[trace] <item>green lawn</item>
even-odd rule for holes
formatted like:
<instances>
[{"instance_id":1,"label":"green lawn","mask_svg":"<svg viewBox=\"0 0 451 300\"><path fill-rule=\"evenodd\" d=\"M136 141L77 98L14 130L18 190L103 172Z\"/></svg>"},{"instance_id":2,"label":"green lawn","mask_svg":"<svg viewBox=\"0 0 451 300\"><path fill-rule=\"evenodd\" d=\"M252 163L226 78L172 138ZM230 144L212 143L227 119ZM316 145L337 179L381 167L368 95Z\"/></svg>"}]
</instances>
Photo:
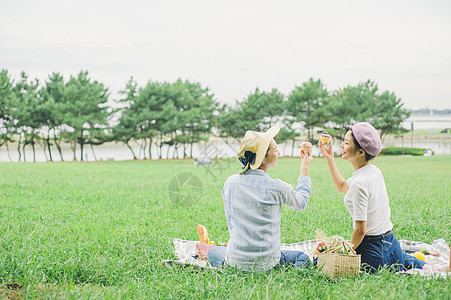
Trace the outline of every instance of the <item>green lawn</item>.
<instances>
[{"instance_id":1,"label":"green lawn","mask_svg":"<svg viewBox=\"0 0 451 300\"><path fill-rule=\"evenodd\" d=\"M387 272L371 275L361 274L358 278L331 281L315 270L275 270L258 274L246 274L234 270L214 271L180 267L168 268L161 265L161 260L175 258L172 251L172 238L197 240L197 223L204 224L208 229L210 238L216 241L228 241L228 233L223 208L221 192L223 183L228 176L238 171L240 167L236 160L220 160L217 165L193 167L193 161L110 162L96 163L0 163L0 293L3 297L100 298L267 298L411 298L416 299L449 297L451 290L451 278L428 280L420 277L397 275ZM391 205L395 234L398 238L430 242L441 237L451 244L451 156L432 157L378 157L374 162L384 173ZM306 210L297 212L285 207L283 211L281 234L282 242L295 242L314 238L316 228L348 238L352 232L351 220L343 204L343 196L336 192L330 179L326 163L323 159L314 159L309 172L313 182L311 199ZM279 159L279 166L269 171L270 175L296 185L300 159ZM190 189L186 185L180 193L170 193L170 184L174 177L184 173L197 176L202 188ZM347 179L353 171L349 163L337 158L338 167Z\"/></svg>"},{"instance_id":2,"label":"green lawn","mask_svg":"<svg viewBox=\"0 0 451 300\"><path fill-rule=\"evenodd\" d=\"M445 132L445 129L414 129L414 135L429 135L433 134L434 135L449 135L450 133L449 129L448 128ZM411 134L410 130L409 132L406 132L403 134L407 135Z\"/></svg>"}]
</instances>

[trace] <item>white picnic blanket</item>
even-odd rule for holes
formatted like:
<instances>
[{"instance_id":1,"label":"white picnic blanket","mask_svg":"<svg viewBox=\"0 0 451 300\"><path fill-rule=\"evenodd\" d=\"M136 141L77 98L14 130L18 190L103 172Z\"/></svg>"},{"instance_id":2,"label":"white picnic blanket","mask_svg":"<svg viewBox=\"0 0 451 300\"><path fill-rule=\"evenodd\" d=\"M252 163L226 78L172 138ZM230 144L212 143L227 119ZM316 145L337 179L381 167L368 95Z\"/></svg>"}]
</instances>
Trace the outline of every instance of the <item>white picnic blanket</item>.
<instances>
[{"instance_id":1,"label":"white picnic blanket","mask_svg":"<svg viewBox=\"0 0 451 300\"><path fill-rule=\"evenodd\" d=\"M432 270L413 269L406 271L398 272L404 274L417 274L421 276L434 277L442 277L451 276L451 272L440 272L433 269L438 267L449 264L450 254L450 248L443 239L438 239L429 244L419 241L398 240L401 246L405 251L412 253L418 251L425 251L438 253L438 256L426 255L425 262L433 266ZM196 244L199 241L193 241L178 239L173 239L174 247L174 252L177 259L175 260L163 260L162 263L167 266L172 266L173 264L190 265L194 265L203 268L207 268L216 269L210 265L207 260L203 260L199 259L199 253ZM281 244L281 250L292 250L301 251L312 257L313 250L315 249L319 241L317 240L308 240L296 243Z\"/></svg>"},{"instance_id":2,"label":"white picnic blanket","mask_svg":"<svg viewBox=\"0 0 451 300\"><path fill-rule=\"evenodd\" d=\"M438 256L426 255L425 258L425 262L433 267L427 270L423 269L411 269L406 271L398 272L404 274L417 274L421 276L432 277L441 277L446 278L447 276L451 276L451 272L441 272L433 269L438 268L442 266L449 266L450 256L450 246L442 239L434 240L431 245L420 241L410 241L401 239L399 241L401 248L406 250L409 253L420 251L425 251L438 253Z\"/></svg>"}]
</instances>

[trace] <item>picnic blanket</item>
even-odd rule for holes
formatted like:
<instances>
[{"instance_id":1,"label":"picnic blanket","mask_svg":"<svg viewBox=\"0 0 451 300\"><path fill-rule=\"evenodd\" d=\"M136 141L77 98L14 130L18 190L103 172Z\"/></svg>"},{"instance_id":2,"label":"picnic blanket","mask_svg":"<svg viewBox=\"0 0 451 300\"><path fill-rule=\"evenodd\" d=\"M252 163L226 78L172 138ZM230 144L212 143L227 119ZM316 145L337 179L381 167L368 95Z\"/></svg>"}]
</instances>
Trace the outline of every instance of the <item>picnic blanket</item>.
<instances>
[{"instance_id":1,"label":"picnic blanket","mask_svg":"<svg viewBox=\"0 0 451 300\"><path fill-rule=\"evenodd\" d=\"M416 274L420 276L433 277L444 277L451 276L451 272L442 272L435 270L440 266L448 265L450 257L450 248L443 239L434 240L431 245L420 241L410 241L401 239L399 242L402 248L408 253L412 253L418 251L427 251L430 253L438 253L438 256L426 255L425 262L433 266L430 270L416 269L412 269L407 271L397 272L401 274ZM196 245L199 241L193 241L178 239L173 239L174 247L174 252L177 259L173 260L163 260L162 264L167 266L180 265L194 265L202 268L217 269L211 266L207 260L200 259L199 255L199 251ZM317 240L307 240L296 243L281 243L281 250L290 250L301 251L312 257L313 255L313 251L316 247L319 241Z\"/></svg>"}]
</instances>

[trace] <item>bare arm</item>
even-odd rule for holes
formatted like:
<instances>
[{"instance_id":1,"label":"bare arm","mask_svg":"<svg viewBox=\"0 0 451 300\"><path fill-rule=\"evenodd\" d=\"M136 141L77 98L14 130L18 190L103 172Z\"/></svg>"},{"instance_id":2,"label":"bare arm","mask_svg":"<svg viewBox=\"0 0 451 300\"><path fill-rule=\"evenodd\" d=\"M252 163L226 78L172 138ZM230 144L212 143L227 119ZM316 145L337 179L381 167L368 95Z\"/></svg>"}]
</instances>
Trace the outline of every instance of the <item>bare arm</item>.
<instances>
[{"instance_id":1,"label":"bare arm","mask_svg":"<svg viewBox=\"0 0 451 300\"><path fill-rule=\"evenodd\" d=\"M354 246L353 247L354 251L359 246L363 239L365 235L367 228L367 221L355 221L355 227L351 238L351 242Z\"/></svg>"},{"instance_id":2,"label":"bare arm","mask_svg":"<svg viewBox=\"0 0 451 300\"><path fill-rule=\"evenodd\" d=\"M349 187L346 182L346 181L341 174L338 169L335 163L333 155L333 150L331 145L327 146L320 141L319 140L318 144L321 153L325 158L327 162L332 179L334 184L336 188L339 193L343 193L348 191Z\"/></svg>"},{"instance_id":3,"label":"bare arm","mask_svg":"<svg viewBox=\"0 0 451 300\"><path fill-rule=\"evenodd\" d=\"M313 159L311 152L304 149L304 151L301 150L301 158L302 160L300 166L300 176L308 176L309 174L309 166ZM308 153L303 153L306 152Z\"/></svg>"},{"instance_id":4,"label":"bare arm","mask_svg":"<svg viewBox=\"0 0 451 300\"><path fill-rule=\"evenodd\" d=\"M310 151L305 150L301 152L301 156L302 160L300 166L300 176L298 179L298 184L294 192L292 186L285 183L280 180L281 184L279 188L280 194L284 196L281 197L281 202L286 205L291 207L296 210L300 210L306 208L311 191L311 180L308 176L309 170L309 166L313 158L313 157Z\"/></svg>"}]
</instances>

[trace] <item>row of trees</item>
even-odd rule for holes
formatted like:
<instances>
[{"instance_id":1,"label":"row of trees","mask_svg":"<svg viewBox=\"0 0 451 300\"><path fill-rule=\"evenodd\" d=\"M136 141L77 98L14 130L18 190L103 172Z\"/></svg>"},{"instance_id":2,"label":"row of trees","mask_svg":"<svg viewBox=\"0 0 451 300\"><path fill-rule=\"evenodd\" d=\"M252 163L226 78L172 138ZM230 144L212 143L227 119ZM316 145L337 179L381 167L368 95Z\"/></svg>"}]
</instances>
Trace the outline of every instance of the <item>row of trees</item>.
<instances>
[{"instance_id":1,"label":"row of trees","mask_svg":"<svg viewBox=\"0 0 451 300\"><path fill-rule=\"evenodd\" d=\"M9 154L8 144L16 142L20 161L22 157L25 162L25 146L32 146L35 161L35 145L41 143L44 147L44 153L49 155L48 160L53 161L51 146L55 146L62 158L61 143L66 141L70 144L75 156L77 145L81 146L82 156L84 145L89 144L94 145L103 143L108 126L108 121L111 111L107 104L109 95L108 91L103 84L89 79L87 72L82 72L76 77L71 77L66 83L60 73L53 73L42 86L38 80L30 80L26 74L22 72L20 81L16 83L10 79L6 70L1 70L0 75L0 120L1 124L0 139L0 147L6 145Z\"/></svg>"},{"instance_id":2,"label":"row of trees","mask_svg":"<svg viewBox=\"0 0 451 300\"><path fill-rule=\"evenodd\" d=\"M368 121L381 131L381 138L387 133L395 133L401 130L401 124L409 115L399 98L393 92L380 92L376 83L369 81L330 92L320 80L311 80L295 87L288 96L275 89L266 93L257 89L241 101L236 101L234 105L220 104L208 88L203 87L198 83L179 80L172 83L150 81L140 88L133 77L127 82L118 99L111 99L109 90L101 83L90 78L87 72L82 72L66 81L60 73L53 73L42 84L36 79L30 80L24 72L18 82L12 80L6 69L0 73L0 147L5 146L9 154L9 144L16 143L20 159L26 160L24 147L32 147L34 161L36 145L41 144L48 160L53 161L55 147L62 161L61 143L69 143L73 152L75 161L78 146L81 160L86 146L92 147L108 142L119 142L127 145L134 157L155 158L152 149L156 150L156 157L162 158L163 147L177 155L178 149L183 148L183 157L193 157L193 144L208 140L212 132L228 140L241 138L247 130L263 131L276 124L282 127L278 141L291 141L294 149L296 138L306 131L308 139L313 141L315 130L326 130L340 140L344 135L343 127L359 121ZM140 144L140 155L136 154L131 142ZM214 131L216 124L220 131Z\"/></svg>"},{"instance_id":3,"label":"row of trees","mask_svg":"<svg viewBox=\"0 0 451 300\"><path fill-rule=\"evenodd\" d=\"M380 92L377 84L373 81L362 82L355 86L350 85L335 91L329 92L321 81L312 79L295 88L287 97L274 89L270 93L260 92L258 89L241 102L237 102L234 108L228 110L221 122L223 137L231 136L237 138L243 136L245 130L265 130L277 122L283 124L277 139L283 141L292 140L292 156L295 146L296 138L300 135L301 129L307 131L307 139L314 142L314 129L327 130L333 137L343 140L346 127L361 121L367 121L380 131L381 138L388 133L398 133L402 131L402 122L409 117L410 113L404 108L400 98L393 93L388 91Z\"/></svg>"}]
</instances>

